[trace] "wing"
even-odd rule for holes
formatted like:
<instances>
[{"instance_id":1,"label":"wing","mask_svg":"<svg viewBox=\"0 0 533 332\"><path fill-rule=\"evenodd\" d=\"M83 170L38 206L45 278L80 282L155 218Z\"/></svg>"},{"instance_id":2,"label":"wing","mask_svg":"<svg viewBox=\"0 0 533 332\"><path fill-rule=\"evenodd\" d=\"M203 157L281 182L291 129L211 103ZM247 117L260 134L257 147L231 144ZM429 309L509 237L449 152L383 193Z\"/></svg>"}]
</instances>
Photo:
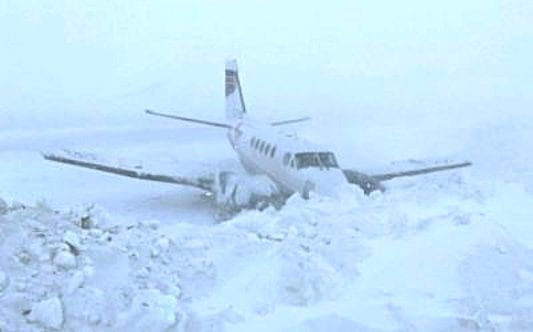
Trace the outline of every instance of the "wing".
<instances>
[{"instance_id":1,"label":"wing","mask_svg":"<svg viewBox=\"0 0 533 332\"><path fill-rule=\"evenodd\" d=\"M190 186L209 191L215 191L215 174L208 172L203 172L203 174L189 175L180 176L173 174L170 168L164 169L164 167L157 168L155 167L150 168L138 163L128 163L124 161L113 162L99 158L93 154L81 153L64 150L58 153L43 153L43 157L48 160L76 166L138 179Z\"/></svg>"},{"instance_id":2,"label":"wing","mask_svg":"<svg viewBox=\"0 0 533 332\"><path fill-rule=\"evenodd\" d=\"M384 191L385 189L382 183L383 181L387 181L395 178L402 177L422 175L437 172L472 166L472 162L464 162L462 163L450 164L442 165L411 170L394 172L381 174L370 175L353 170L347 169L343 170L345 176L349 183L359 186L367 195L376 190Z\"/></svg>"},{"instance_id":3,"label":"wing","mask_svg":"<svg viewBox=\"0 0 533 332\"><path fill-rule=\"evenodd\" d=\"M372 175L372 177L378 181L387 181L399 177L417 176L431 173L449 170L471 166L473 164L470 162L464 162L462 163L450 164L424 168L413 170L395 172L382 174Z\"/></svg>"}]
</instances>

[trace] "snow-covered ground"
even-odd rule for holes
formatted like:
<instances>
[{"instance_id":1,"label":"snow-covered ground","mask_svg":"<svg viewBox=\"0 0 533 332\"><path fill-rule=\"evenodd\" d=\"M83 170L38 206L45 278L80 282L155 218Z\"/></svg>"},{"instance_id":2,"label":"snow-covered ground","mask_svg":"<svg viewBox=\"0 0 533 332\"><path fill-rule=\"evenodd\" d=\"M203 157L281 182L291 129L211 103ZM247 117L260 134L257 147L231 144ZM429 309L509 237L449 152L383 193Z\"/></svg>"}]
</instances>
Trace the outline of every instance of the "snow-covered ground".
<instances>
[{"instance_id":1,"label":"snow-covered ground","mask_svg":"<svg viewBox=\"0 0 533 332\"><path fill-rule=\"evenodd\" d=\"M365 197L356 188L336 198L314 197L307 201L293 196L282 210L245 211L225 223L215 220L216 206L197 190L122 178L44 161L37 152L51 148L66 147L77 150L100 152L131 159L159 159L220 163L234 158L222 132L204 128L146 123L104 128L17 130L3 132L0 138L0 196L6 204L0 203L0 331L358 331L528 331L533 330L533 178L532 163L533 121L523 116L502 117L489 121L473 120L463 125L437 117L427 121L386 123L375 118L345 123L344 127L322 119L296 128L311 139L334 146L344 167L357 166L366 171L394 168L393 160L440 158L469 159L475 164L472 168L421 177L393 180L387 192Z\"/></svg>"}]
</instances>

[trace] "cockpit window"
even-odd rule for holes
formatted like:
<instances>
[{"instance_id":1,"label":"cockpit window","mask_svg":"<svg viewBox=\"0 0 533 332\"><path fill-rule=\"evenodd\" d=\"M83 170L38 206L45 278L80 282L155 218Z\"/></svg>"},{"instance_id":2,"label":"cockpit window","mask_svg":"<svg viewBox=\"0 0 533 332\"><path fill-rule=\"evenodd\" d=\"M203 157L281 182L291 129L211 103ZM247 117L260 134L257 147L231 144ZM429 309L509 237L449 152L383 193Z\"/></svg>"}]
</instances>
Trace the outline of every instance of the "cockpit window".
<instances>
[{"instance_id":1,"label":"cockpit window","mask_svg":"<svg viewBox=\"0 0 533 332\"><path fill-rule=\"evenodd\" d=\"M337 162L333 153L329 152L306 152L302 153L295 153L296 164L298 169L313 167L320 168L337 168L338 166Z\"/></svg>"},{"instance_id":2,"label":"cockpit window","mask_svg":"<svg viewBox=\"0 0 533 332\"><path fill-rule=\"evenodd\" d=\"M339 167L334 154L330 152L318 152L319 158L323 166L324 165L326 167L338 168Z\"/></svg>"}]
</instances>

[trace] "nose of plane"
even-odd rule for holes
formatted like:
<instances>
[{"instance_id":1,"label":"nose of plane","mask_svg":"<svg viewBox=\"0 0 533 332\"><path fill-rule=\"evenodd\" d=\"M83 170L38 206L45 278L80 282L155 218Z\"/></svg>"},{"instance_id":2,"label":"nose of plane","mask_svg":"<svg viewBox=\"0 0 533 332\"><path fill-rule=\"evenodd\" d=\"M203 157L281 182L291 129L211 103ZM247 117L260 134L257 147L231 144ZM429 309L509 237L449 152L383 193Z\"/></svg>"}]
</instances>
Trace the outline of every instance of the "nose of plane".
<instances>
[{"instance_id":1,"label":"nose of plane","mask_svg":"<svg viewBox=\"0 0 533 332\"><path fill-rule=\"evenodd\" d=\"M331 196L335 196L341 189L347 185L346 179L342 172L335 170L331 170L322 172L316 176L314 176L308 180L306 184L307 190L313 191L322 195Z\"/></svg>"}]
</instances>

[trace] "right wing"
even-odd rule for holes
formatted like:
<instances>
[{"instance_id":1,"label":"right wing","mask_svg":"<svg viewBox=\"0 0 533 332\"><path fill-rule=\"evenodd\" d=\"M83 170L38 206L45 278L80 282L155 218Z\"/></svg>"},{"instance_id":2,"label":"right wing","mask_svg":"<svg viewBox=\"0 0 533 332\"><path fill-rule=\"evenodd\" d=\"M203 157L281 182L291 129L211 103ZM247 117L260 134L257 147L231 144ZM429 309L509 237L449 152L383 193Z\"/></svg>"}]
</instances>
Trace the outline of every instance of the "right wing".
<instances>
[{"instance_id":1,"label":"right wing","mask_svg":"<svg viewBox=\"0 0 533 332\"><path fill-rule=\"evenodd\" d=\"M92 154L82 153L65 150L58 153L42 153L43 157L48 160L76 166L138 179L145 180L183 185L194 187L212 192L215 191L215 175L211 172L204 172L204 174L182 176L171 174L174 171L164 170L157 170L155 167L146 169L143 164L128 164L122 161L118 162L113 162L98 158Z\"/></svg>"},{"instance_id":2,"label":"right wing","mask_svg":"<svg viewBox=\"0 0 533 332\"><path fill-rule=\"evenodd\" d=\"M218 166L203 170L198 164L190 165L183 163L168 165L164 163L154 163L153 167L148 167L143 163L126 163L122 159L116 162L105 160L93 154L74 152L65 150L55 153L42 153L43 157L47 160L90 169L137 179L184 185L201 189L210 192L216 197L216 201L223 216L229 217L243 208L263 208L269 205L281 206L288 197L277 189L276 185L266 176L256 176L252 177L241 173L230 165L224 165L226 171L217 171ZM178 168L180 164L183 171L181 175L175 175L174 171ZM189 175L185 173L195 173Z\"/></svg>"}]
</instances>

